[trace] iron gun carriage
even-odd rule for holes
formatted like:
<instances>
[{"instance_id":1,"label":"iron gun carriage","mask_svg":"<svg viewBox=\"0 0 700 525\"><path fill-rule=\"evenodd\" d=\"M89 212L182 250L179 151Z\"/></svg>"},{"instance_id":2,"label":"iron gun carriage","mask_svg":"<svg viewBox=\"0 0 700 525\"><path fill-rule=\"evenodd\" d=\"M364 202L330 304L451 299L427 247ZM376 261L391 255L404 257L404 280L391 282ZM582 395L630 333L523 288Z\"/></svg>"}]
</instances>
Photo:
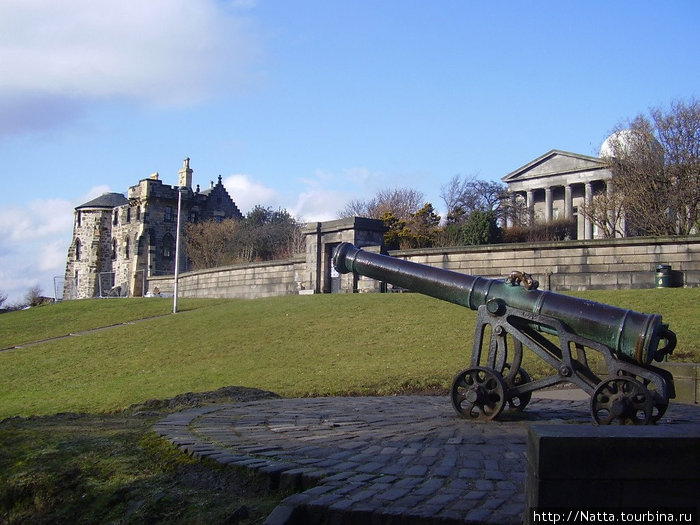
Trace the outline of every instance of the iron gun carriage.
<instances>
[{"instance_id":1,"label":"iron gun carriage","mask_svg":"<svg viewBox=\"0 0 700 525\"><path fill-rule=\"evenodd\" d=\"M491 420L499 416L505 408L524 410L534 391L563 383L573 384L589 394L592 419L598 424L653 424L662 417L671 398L675 397L672 374L651 364L672 353L677 339L659 314L645 314L583 299L538 289L538 283L525 273L513 271L508 278L498 280L464 274L362 250L349 243L342 243L334 250L333 265L339 273L354 273L476 310L477 316L470 366L457 374L451 388L452 404L459 415L466 418ZM552 368L550 375L533 380L523 367L523 347L527 347ZM601 355L607 374L597 375L589 364L590 351Z\"/></svg>"}]
</instances>

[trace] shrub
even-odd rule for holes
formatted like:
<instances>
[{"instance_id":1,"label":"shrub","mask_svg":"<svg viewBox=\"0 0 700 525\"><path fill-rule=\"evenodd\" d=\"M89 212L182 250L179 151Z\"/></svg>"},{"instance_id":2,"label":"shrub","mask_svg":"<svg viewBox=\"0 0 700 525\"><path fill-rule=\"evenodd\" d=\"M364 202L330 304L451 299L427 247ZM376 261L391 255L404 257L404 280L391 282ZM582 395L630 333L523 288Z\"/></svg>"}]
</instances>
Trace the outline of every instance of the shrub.
<instances>
[{"instance_id":1,"label":"shrub","mask_svg":"<svg viewBox=\"0 0 700 525\"><path fill-rule=\"evenodd\" d=\"M515 226L507 228L503 231L503 242L507 243L524 242L535 242L558 241L576 239L577 228L576 220L567 220L563 219L553 221L546 223L540 223L530 226Z\"/></svg>"}]
</instances>

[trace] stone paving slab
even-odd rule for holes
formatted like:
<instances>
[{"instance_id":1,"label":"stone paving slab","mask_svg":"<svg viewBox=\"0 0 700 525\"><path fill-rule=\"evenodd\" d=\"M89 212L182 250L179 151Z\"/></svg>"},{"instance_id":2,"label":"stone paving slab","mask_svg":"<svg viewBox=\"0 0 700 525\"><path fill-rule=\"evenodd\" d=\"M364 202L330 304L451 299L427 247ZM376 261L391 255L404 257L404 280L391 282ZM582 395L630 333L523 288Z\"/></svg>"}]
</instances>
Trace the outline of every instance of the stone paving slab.
<instances>
[{"instance_id":1,"label":"stone paving slab","mask_svg":"<svg viewBox=\"0 0 700 525\"><path fill-rule=\"evenodd\" d=\"M525 508L526 448L529 424L591 425L587 400L534 398L524 412L504 412L499 421L479 422L465 420L457 416L448 398L427 396L274 399L208 406L173 414L156 424L154 430L194 457L209 457L219 462L249 468L269 477L272 486L300 491L285 499L266 520L267 525L302 523L344 523L449 524L454 523L521 524ZM672 404L658 426L688 424L700 426L700 406Z\"/></svg>"}]
</instances>

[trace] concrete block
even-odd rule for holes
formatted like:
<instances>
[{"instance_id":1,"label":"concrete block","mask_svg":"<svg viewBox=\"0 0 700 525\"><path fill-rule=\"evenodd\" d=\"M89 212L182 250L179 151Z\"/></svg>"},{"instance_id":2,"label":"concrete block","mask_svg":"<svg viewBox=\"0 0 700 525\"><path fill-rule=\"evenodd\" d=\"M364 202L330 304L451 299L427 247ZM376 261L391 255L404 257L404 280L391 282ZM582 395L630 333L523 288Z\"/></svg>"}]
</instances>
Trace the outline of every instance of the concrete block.
<instances>
[{"instance_id":1,"label":"concrete block","mask_svg":"<svg viewBox=\"0 0 700 525\"><path fill-rule=\"evenodd\" d=\"M571 508L642 507L695 507L700 486L700 430L696 425L682 425L630 426L534 425L529 428L527 457L526 504L529 508L563 507Z\"/></svg>"}]
</instances>

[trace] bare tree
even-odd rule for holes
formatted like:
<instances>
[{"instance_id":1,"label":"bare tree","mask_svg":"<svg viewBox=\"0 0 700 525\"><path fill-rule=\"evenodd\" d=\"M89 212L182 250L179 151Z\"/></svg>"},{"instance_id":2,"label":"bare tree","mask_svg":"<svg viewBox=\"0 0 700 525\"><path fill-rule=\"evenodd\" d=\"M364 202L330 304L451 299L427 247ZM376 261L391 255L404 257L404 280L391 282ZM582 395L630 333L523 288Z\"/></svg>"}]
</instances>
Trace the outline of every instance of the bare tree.
<instances>
[{"instance_id":1,"label":"bare tree","mask_svg":"<svg viewBox=\"0 0 700 525\"><path fill-rule=\"evenodd\" d=\"M7 295L1 291L0 292L0 309L7 299Z\"/></svg>"},{"instance_id":2,"label":"bare tree","mask_svg":"<svg viewBox=\"0 0 700 525\"><path fill-rule=\"evenodd\" d=\"M582 211L599 226L610 219L610 210L619 207L624 211L627 233L634 235L687 235L698 230L700 218L700 103L694 100L688 103L674 102L668 113L658 108L650 110L650 117L640 115L623 128L619 127L607 142L608 150L605 158L613 175L613 187L608 193L613 201L607 211L597 203L593 203Z\"/></svg>"},{"instance_id":3,"label":"bare tree","mask_svg":"<svg viewBox=\"0 0 700 525\"><path fill-rule=\"evenodd\" d=\"M492 212L499 218L503 218L504 208L504 201L506 201L506 188L502 183L479 180L475 174L464 178L456 174L446 185L442 186L440 195L447 207L447 223L451 224L463 222L475 211Z\"/></svg>"},{"instance_id":4,"label":"bare tree","mask_svg":"<svg viewBox=\"0 0 700 525\"><path fill-rule=\"evenodd\" d=\"M267 260L283 258L287 258L295 254L296 250L300 248L299 235L302 225L285 210L281 209L275 211L271 208L258 205L244 218L242 235L239 239L239 249L241 254L245 254L246 260Z\"/></svg>"},{"instance_id":5,"label":"bare tree","mask_svg":"<svg viewBox=\"0 0 700 525\"><path fill-rule=\"evenodd\" d=\"M193 269L207 268L242 262L288 258L305 248L301 224L285 210L274 210L258 205L243 220L227 219L220 221L207 221L188 224L186 232L186 250Z\"/></svg>"},{"instance_id":6,"label":"bare tree","mask_svg":"<svg viewBox=\"0 0 700 525\"><path fill-rule=\"evenodd\" d=\"M423 193L417 190L408 188L382 189L375 196L368 200L354 200L347 204L344 209L338 213L339 217L361 216L370 218L381 219L386 213L390 213L398 219L407 221L421 208L424 203L424 198Z\"/></svg>"},{"instance_id":7,"label":"bare tree","mask_svg":"<svg viewBox=\"0 0 700 525\"><path fill-rule=\"evenodd\" d=\"M625 216L624 209L624 201L621 192L612 190L600 193L594 195L589 203L585 203L579 207L580 214L590 219L592 223L597 226L601 234L605 238L621 237L625 236L624 220Z\"/></svg>"},{"instance_id":8,"label":"bare tree","mask_svg":"<svg viewBox=\"0 0 700 525\"><path fill-rule=\"evenodd\" d=\"M27 305L32 306L37 306L43 303L42 290L38 285L34 285L36 286L31 287L25 296L25 301Z\"/></svg>"},{"instance_id":9,"label":"bare tree","mask_svg":"<svg viewBox=\"0 0 700 525\"><path fill-rule=\"evenodd\" d=\"M700 102L693 100L688 103L677 101L672 103L669 112L665 114L658 108L651 110L651 118L664 151L666 178L671 182L673 189L668 195L668 207L676 224L676 234L686 235L698 229L700 218Z\"/></svg>"},{"instance_id":10,"label":"bare tree","mask_svg":"<svg viewBox=\"0 0 700 525\"><path fill-rule=\"evenodd\" d=\"M225 219L220 222L212 220L186 224L185 247L192 269L203 269L231 264L235 261L234 244L237 235L241 228L240 221L232 219Z\"/></svg>"}]
</instances>

